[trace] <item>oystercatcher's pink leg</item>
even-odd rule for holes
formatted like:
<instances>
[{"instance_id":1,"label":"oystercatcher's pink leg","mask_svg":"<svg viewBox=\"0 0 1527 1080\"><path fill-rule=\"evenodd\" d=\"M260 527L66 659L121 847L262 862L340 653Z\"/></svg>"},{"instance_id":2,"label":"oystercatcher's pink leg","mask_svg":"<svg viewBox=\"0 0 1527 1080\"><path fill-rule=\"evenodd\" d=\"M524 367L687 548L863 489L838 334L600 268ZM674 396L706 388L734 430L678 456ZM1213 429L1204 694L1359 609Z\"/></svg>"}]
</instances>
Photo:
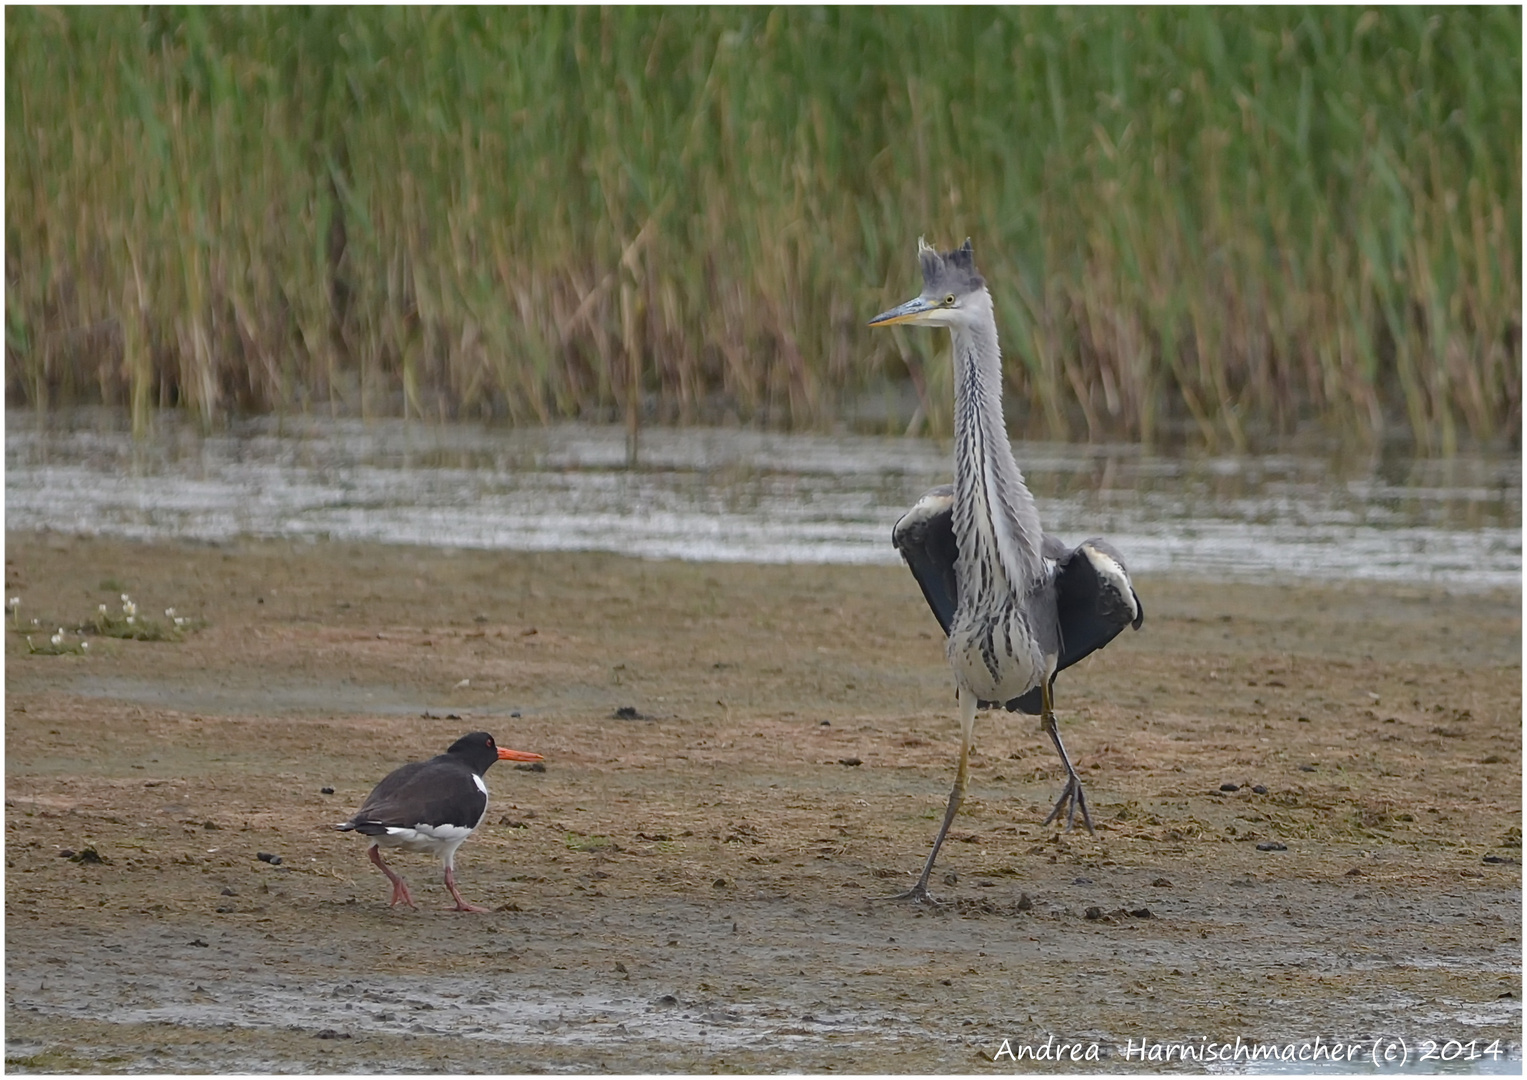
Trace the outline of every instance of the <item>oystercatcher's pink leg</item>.
<instances>
[{"instance_id":1,"label":"oystercatcher's pink leg","mask_svg":"<svg viewBox=\"0 0 1527 1080\"><path fill-rule=\"evenodd\" d=\"M417 906L412 899L406 884L402 878L394 873L382 859L378 846L374 844L369 848L368 854L371 860L387 877L393 885L393 892L391 901L389 906L394 906L401 901L417 911Z\"/></svg>"},{"instance_id":2,"label":"oystercatcher's pink leg","mask_svg":"<svg viewBox=\"0 0 1527 1080\"><path fill-rule=\"evenodd\" d=\"M466 912L481 913L486 912L490 909L466 903L462 897L455 883L454 878L453 867L446 866L444 879L447 888L457 903L453 910Z\"/></svg>"}]
</instances>

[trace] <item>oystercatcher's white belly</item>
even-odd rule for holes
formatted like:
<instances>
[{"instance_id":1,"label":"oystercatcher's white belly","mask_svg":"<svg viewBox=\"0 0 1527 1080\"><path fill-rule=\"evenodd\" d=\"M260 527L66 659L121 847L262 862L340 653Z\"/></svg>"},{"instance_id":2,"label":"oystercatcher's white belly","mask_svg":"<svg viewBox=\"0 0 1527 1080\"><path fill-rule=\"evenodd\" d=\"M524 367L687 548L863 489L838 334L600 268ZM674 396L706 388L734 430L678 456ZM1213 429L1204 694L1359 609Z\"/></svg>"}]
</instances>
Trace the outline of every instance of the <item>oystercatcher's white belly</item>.
<instances>
[{"instance_id":1,"label":"oystercatcher's white belly","mask_svg":"<svg viewBox=\"0 0 1527 1080\"><path fill-rule=\"evenodd\" d=\"M434 826L420 824L413 827L389 826L384 834L373 835L372 840L384 847L399 849L412 852L436 854L443 857L446 853L451 852L470 836L475 827L447 825Z\"/></svg>"}]
</instances>

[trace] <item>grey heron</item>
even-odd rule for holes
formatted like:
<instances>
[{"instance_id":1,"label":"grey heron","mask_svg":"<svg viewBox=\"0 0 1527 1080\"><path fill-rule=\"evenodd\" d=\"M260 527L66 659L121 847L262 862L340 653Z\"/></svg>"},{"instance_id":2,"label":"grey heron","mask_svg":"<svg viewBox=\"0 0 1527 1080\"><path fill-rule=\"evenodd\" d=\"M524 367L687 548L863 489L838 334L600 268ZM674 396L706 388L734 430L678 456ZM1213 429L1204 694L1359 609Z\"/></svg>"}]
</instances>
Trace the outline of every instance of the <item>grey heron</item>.
<instances>
[{"instance_id":1,"label":"grey heron","mask_svg":"<svg viewBox=\"0 0 1527 1080\"><path fill-rule=\"evenodd\" d=\"M955 678L961 725L961 745L956 776L941 827L916 886L896 898L932 903L927 886L938 852L965 797L974 722L978 707L994 704L1036 715L1066 768L1067 785L1044 824L1063 818L1070 829L1079 810L1089 833L1093 827L1079 777L1061 741L1051 704L1055 674L1109 643L1126 626L1140 627L1144 612L1119 552L1098 538L1071 549L1043 531L1035 504L1012 453L1003 420L1001 356L990 291L976 269L969 239L960 249L942 254L918 241L924 287L920 295L870 320L871 327L905 324L945 327L951 332L954 372L954 483L930 490L893 528L893 542L907 562L947 637L946 654Z\"/></svg>"}]
</instances>

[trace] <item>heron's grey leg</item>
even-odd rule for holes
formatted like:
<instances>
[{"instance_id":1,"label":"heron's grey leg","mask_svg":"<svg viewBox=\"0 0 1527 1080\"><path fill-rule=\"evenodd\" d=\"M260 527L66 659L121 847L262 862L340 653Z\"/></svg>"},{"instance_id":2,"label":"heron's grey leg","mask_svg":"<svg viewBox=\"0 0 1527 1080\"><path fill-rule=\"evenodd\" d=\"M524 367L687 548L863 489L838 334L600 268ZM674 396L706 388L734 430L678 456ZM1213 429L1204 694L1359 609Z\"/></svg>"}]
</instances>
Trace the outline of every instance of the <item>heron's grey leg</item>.
<instances>
[{"instance_id":1,"label":"heron's grey leg","mask_svg":"<svg viewBox=\"0 0 1527 1080\"><path fill-rule=\"evenodd\" d=\"M905 899L920 903L938 904L929 894L927 886L940 848L963 801L967 790L969 752L971 747L977 700L974 694L960 687L958 694L961 717L962 738L955 783L948 802L943 822L918 882L911 890L888 899Z\"/></svg>"},{"instance_id":2,"label":"heron's grey leg","mask_svg":"<svg viewBox=\"0 0 1527 1080\"><path fill-rule=\"evenodd\" d=\"M1079 776L1072 765L1060 737L1053 711L1052 691L1048 679L1041 684L1042 704L1041 724L1057 751L1067 772L1068 778L1066 786L1051 812L1044 821L1045 825L1058 820L1062 812L1066 812L1066 830L1073 828L1078 808L1089 834L1093 834L1094 830L1087 807Z\"/></svg>"}]
</instances>

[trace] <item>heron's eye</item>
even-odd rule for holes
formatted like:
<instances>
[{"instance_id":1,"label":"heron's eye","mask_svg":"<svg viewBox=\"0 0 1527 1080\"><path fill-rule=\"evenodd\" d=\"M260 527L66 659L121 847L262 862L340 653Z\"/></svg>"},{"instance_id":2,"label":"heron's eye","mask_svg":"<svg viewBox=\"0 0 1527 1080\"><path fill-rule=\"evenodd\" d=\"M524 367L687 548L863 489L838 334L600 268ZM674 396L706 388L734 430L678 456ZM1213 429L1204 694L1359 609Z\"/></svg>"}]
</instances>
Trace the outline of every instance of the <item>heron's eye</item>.
<instances>
[{"instance_id":1,"label":"heron's eye","mask_svg":"<svg viewBox=\"0 0 1527 1080\"><path fill-rule=\"evenodd\" d=\"M944 298L944 306L953 306L956 301L955 295L951 293Z\"/></svg>"}]
</instances>

